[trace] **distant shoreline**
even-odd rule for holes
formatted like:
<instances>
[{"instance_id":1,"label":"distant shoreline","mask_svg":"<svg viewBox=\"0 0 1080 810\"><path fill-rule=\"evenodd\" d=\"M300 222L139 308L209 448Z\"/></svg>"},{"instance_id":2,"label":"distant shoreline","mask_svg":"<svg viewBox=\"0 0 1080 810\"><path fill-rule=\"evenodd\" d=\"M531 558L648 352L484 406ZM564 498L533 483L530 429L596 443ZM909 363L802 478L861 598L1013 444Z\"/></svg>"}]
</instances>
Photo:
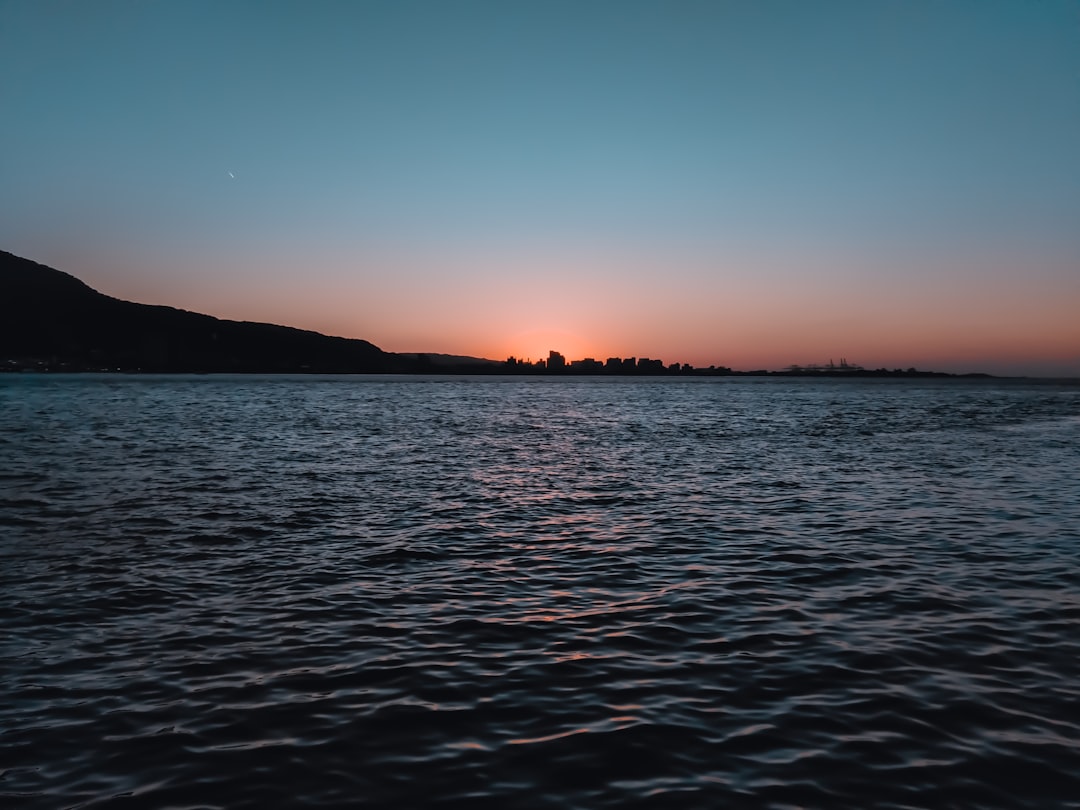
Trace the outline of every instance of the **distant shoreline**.
<instances>
[{"instance_id":1,"label":"distant shoreline","mask_svg":"<svg viewBox=\"0 0 1080 810\"><path fill-rule=\"evenodd\" d=\"M438 368L379 371L330 371L319 369L275 370L251 369L232 369L225 371L218 369L178 369L106 368L89 365L82 366L29 360L0 362L0 374L110 374L140 376L229 375L277 376L438 376L535 377L577 379L586 378L700 378L713 377L856 379L1068 379L1072 378L1006 377L984 373L953 373L932 371L884 370L865 370L857 372L802 372L759 370L748 371L697 369L656 372L588 372L540 370L516 371L500 366L477 366L463 365Z\"/></svg>"},{"instance_id":2,"label":"distant shoreline","mask_svg":"<svg viewBox=\"0 0 1080 810\"><path fill-rule=\"evenodd\" d=\"M331 336L275 324L233 321L169 307L128 302L102 294L71 275L0 250L0 373L261 374L417 374L447 376L641 377L662 378L711 377L750 377L832 379L894 378L899 379L1003 379L984 372L956 373L905 368L864 368L841 359L840 365L790 366L780 370L757 369L741 371L722 366L699 367L644 357L568 360L556 350L536 362L509 357L504 361L448 354L388 352L365 340Z\"/></svg>"}]
</instances>

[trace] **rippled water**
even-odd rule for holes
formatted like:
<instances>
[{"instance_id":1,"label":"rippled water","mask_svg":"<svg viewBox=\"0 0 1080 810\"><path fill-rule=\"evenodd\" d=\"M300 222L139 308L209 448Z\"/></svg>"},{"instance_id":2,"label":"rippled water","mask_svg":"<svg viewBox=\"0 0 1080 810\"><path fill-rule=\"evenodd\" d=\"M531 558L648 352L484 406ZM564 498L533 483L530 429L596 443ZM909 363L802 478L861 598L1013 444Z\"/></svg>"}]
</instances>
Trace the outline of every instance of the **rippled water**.
<instances>
[{"instance_id":1,"label":"rippled water","mask_svg":"<svg viewBox=\"0 0 1080 810\"><path fill-rule=\"evenodd\" d=\"M0 805L24 807L710 808L715 807L1080 807L1080 387L998 381L695 379L92 377L0 374Z\"/></svg>"}]
</instances>

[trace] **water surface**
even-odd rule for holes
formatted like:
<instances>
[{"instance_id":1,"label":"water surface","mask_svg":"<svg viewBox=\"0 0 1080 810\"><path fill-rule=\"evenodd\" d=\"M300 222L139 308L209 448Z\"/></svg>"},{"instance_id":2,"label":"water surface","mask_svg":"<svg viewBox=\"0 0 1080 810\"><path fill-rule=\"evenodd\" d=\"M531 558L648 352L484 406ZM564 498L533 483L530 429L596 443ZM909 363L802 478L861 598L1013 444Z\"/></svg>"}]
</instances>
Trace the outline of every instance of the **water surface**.
<instances>
[{"instance_id":1,"label":"water surface","mask_svg":"<svg viewBox=\"0 0 1080 810\"><path fill-rule=\"evenodd\" d=\"M23 807L779 808L1080 807L1080 387L1003 381L932 380L170 377L0 375L0 804Z\"/></svg>"}]
</instances>

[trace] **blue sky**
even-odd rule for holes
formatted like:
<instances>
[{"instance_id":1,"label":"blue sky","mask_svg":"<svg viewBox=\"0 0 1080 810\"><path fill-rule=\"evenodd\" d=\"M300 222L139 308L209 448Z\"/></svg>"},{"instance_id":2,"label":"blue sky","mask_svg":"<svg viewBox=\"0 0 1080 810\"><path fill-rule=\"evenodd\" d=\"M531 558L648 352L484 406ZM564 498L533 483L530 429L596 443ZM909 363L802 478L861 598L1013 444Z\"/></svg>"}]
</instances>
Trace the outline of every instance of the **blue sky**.
<instances>
[{"instance_id":1,"label":"blue sky","mask_svg":"<svg viewBox=\"0 0 1080 810\"><path fill-rule=\"evenodd\" d=\"M254 320L270 320L368 339L387 349L483 354L663 355L664 359L752 367L823 361L833 354L866 364L1080 374L1080 102L1080 2L633 2L65 2L0 0L0 247L64 269L111 295Z\"/></svg>"}]
</instances>

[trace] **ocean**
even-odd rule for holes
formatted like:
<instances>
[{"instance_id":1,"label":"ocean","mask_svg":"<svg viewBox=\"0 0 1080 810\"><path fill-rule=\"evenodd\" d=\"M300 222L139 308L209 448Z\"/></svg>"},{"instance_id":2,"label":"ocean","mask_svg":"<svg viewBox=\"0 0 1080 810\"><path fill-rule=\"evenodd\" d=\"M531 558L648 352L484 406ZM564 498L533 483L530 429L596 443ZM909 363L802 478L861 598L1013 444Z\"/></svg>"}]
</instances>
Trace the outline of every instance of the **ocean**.
<instances>
[{"instance_id":1,"label":"ocean","mask_svg":"<svg viewBox=\"0 0 1080 810\"><path fill-rule=\"evenodd\" d=\"M23 808L956 808L1080 808L1080 384L984 379L931 379L170 376L0 374L0 805Z\"/></svg>"}]
</instances>

